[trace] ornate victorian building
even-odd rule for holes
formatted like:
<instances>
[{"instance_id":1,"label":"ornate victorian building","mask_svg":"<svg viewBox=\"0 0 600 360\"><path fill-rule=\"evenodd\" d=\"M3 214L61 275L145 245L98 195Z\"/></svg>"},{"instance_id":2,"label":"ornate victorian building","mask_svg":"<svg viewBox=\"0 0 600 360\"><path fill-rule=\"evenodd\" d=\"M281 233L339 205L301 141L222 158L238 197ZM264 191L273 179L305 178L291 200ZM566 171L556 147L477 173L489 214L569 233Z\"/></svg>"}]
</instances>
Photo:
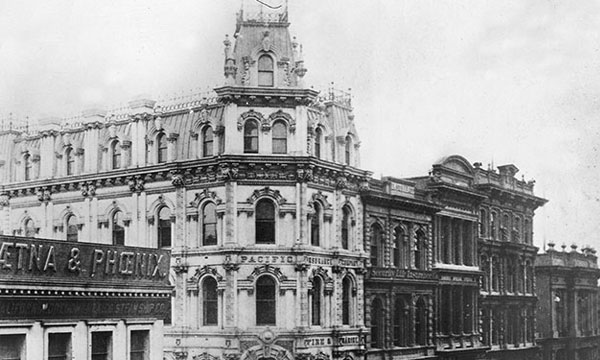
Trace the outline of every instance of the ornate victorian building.
<instances>
[{"instance_id":1,"label":"ornate victorian building","mask_svg":"<svg viewBox=\"0 0 600 360\"><path fill-rule=\"evenodd\" d=\"M579 252L576 245L571 245L571 252L566 252L566 245L562 245L562 251L554 250L554 244L549 244L549 248L543 254L539 254L535 262L535 270L537 277L537 292L539 296L537 322L538 340L544 359L553 360L586 360L597 359L600 355L600 337L598 283L600 272L597 262L596 250L588 247L584 248Z\"/></svg>"},{"instance_id":2,"label":"ornate victorian building","mask_svg":"<svg viewBox=\"0 0 600 360\"><path fill-rule=\"evenodd\" d=\"M113 112L91 111L67 126L48 121L35 129L8 129L0 135L2 192L0 225L4 234L39 236L63 240L92 239L98 243L172 249L171 283L175 288L172 303L172 323L165 330L165 352L167 359L306 359L357 358L364 352L366 331L363 316L364 253L362 240L363 210L358 189L367 184L369 173L359 170L359 141L348 96L331 92L322 97L301 83L306 71L298 43L290 36L286 7L272 11L248 0L238 16L234 44L225 39L225 85L214 90L217 96L169 103L141 100L131 102L129 108Z\"/></svg>"}]
</instances>

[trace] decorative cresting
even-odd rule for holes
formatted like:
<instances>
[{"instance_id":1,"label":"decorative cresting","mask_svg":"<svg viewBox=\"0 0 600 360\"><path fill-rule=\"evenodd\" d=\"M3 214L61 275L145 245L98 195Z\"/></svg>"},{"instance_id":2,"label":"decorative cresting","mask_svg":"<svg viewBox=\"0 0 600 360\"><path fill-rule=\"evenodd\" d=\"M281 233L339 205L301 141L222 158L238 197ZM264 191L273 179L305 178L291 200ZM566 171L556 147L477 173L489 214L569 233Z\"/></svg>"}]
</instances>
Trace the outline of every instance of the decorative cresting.
<instances>
[{"instance_id":1,"label":"decorative cresting","mask_svg":"<svg viewBox=\"0 0 600 360\"><path fill-rule=\"evenodd\" d=\"M238 119L237 123L237 127L240 132L243 129L244 125L247 120L255 120L259 122L263 131L268 131L271 127L269 120L265 118L263 114L252 109L243 113L242 113Z\"/></svg>"},{"instance_id":2,"label":"decorative cresting","mask_svg":"<svg viewBox=\"0 0 600 360\"><path fill-rule=\"evenodd\" d=\"M238 279L238 290L246 290L249 294L253 294L254 290L254 286L257 279L261 276L265 275L271 276L276 279L280 291L280 295L284 295L285 291L289 290L296 291L296 279L288 279L288 277L281 272L280 268L268 264L264 264L266 265L257 266L249 276L245 279Z\"/></svg>"},{"instance_id":3,"label":"decorative cresting","mask_svg":"<svg viewBox=\"0 0 600 360\"><path fill-rule=\"evenodd\" d=\"M225 289L226 285L221 274L219 274L216 268L208 265L206 265L201 268L197 268L193 276L187 280L187 290L197 292L199 289L199 283L206 275L214 277L217 281L217 290L221 292Z\"/></svg>"},{"instance_id":4,"label":"decorative cresting","mask_svg":"<svg viewBox=\"0 0 600 360\"><path fill-rule=\"evenodd\" d=\"M313 268L309 279L311 285L315 277L320 277L322 280L324 284L324 294L327 295L332 295L334 286L334 283L333 278L331 278L326 270L320 266L314 269ZM308 290L312 292L312 287Z\"/></svg>"},{"instance_id":5,"label":"decorative cresting","mask_svg":"<svg viewBox=\"0 0 600 360\"><path fill-rule=\"evenodd\" d=\"M254 212L254 207L257 201L262 198L269 198L273 200L278 206L279 216L283 218L288 213L295 217L296 215L296 206L292 203L288 203L286 199L282 196L279 190L274 190L267 186L267 187L253 191L252 195L247 199L246 203L238 203L238 214L244 212L249 214L247 215L252 215Z\"/></svg>"},{"instance_id":6,"label":"decorative cresting","mask_svg":"<svg viewBox=\"0 0 600 360\"><path fill-rule=\"evenodd\" d=\"M283 120L287 123L289 127L289 131L293 133L296 129L296 122L294 118L289 114L285 112L280 109L280 110L277 111L269 115L269 126L273 126L271 125L277 120Z\"/></svg>"},{"instance_id":7,"label":"decorative cresting","mask_svg":"<svg viewBox=\"0 0 600 360\"><path fill-rule=\"evenodd\" d=\"M294 359L291 353L283 347L269 343L265 343L265 344L253 346L245 351L240 358L240 360L257 360L262 359L285 360L294 360Z\"/></svg>"}]
</instances>

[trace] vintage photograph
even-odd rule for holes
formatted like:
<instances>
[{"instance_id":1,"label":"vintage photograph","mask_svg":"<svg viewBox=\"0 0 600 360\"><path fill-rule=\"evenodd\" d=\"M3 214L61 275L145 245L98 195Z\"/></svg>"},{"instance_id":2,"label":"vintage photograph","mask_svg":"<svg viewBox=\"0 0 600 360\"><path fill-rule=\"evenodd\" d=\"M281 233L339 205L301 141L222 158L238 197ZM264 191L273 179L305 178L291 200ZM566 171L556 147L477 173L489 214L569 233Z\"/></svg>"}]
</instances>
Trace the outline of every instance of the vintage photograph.
<instances>
[{"instance_id":1,"label":"vintage photograph","mask_svg":"<svg viewBox=\"0 0 600 360\"><path fill-rule=\"evenodd\" d=\"M600 305L598 255L600 220L600 2L555 0L76 0L5 0L0 2L0 360L600 360Z\"/></svg>"}]
</instances>

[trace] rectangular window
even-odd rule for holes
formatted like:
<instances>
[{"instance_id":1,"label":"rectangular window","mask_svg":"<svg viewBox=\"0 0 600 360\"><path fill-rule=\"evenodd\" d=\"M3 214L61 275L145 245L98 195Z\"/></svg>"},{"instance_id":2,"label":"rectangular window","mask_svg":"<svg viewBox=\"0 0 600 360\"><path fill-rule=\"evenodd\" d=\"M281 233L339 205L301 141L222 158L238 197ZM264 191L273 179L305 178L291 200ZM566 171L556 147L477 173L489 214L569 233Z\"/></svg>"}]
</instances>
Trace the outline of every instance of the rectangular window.
<instances>
[{"instance_id":1,"label":"rectangular window","mask_svg":"<svg viewBox=\"0 0 600 360\"><path fill-rule=\"evenodd\" d=\"M112 332L108 331L104 331L102 332L93 332L91 342L91 360L112 360Z\"/></svg>"},{"instance_id":2,"label":"rectangular window","mask_svg":"<svg viewBox=\"0 0 600 360\"><path fill-rule=\"evenodd\" d=\"M149 359L149 330L137 330L135 331L131 331L130 350L130 360L145 360Z\"/></svg>"},{"instance_id":3,"label":"rectangular window","mask_svg":"<svg viewBox=\"0 0 600 360\"><path fill-rule=\"evenodd\" d=\"M48 336L48 360L71 360L71 333L49 333Z\"/></svg>"},{"instance_id":4,"label":"rectangular window","mask_svg":"<svg viewBox=\"0 0 600 360\"><path fill-rule=\"evenodd\" d=\"M25 335L0 335L0 360L18 360L25 359Z\"/></svg>"}]
</instances>

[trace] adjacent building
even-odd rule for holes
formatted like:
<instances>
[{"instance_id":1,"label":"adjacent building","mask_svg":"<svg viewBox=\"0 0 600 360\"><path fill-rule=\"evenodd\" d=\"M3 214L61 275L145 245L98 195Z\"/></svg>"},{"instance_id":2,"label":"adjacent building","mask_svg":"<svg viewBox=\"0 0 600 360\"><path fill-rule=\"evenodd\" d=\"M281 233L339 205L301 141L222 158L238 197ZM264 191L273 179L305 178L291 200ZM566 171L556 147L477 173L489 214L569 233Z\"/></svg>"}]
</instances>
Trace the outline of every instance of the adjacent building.
<instances>
[{"instance_id":1,"label":"adjacent building","mask_svg":"<svg viewBox=\"0 0 600 360\"><path fill-rule=\"evenodd\" d=\"M169 254L167 250L97 244L71 241L62 241L0 235L0 263L2 267L0 278L0 359L36 360L43 359L138 359L163 360L163 320L170 318L170 299L172 288L169 284Z\"/></svg>"},{"instance_id":2,"label":"adjacent building","mask_svg":"<svg viewBox=\"0 0 600 360\"><path fill-rule=\"evenodd\" d=\"M600 355L600 339L598 281L600 277L600 270L597 263L596 251L588 246L577 252L577 245L572 245L570 251L566 251L566 245L562 245L562 251L556 251L555 245L551 243L545 253L539 254L535 262L535 270L537 277L538 309L537 321L538 341L544 359L553 360L588 360L597 359Z\"/></svg>"}]
</instances>

